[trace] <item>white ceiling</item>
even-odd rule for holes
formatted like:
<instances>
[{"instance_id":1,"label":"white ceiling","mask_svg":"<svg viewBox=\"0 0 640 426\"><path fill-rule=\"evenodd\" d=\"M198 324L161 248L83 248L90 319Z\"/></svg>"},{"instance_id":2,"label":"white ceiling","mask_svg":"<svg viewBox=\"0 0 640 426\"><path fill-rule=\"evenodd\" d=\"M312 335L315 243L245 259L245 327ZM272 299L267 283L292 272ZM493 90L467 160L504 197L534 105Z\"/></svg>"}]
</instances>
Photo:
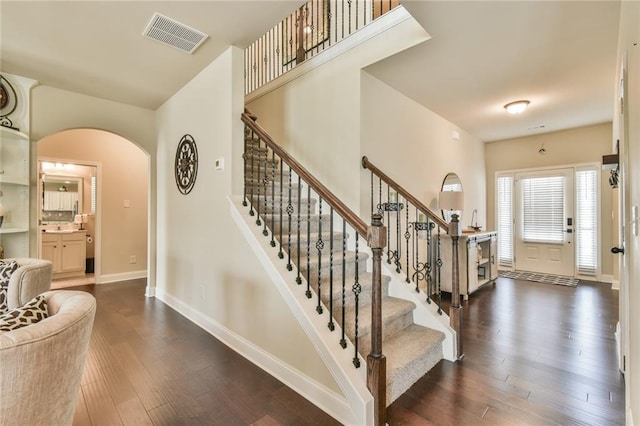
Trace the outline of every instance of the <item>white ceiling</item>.
<instances>
[{"instance_id":1,"label":"white ceiling","mask_svg":"<svg viewBox=\"0 0 640 426\"><path fill-rule=\"evenodd\" d=\"M14 1L0 0L1 69L5 72L35 79L46 85L152 109L159 106L231 45L245 48L304 2L299 0L167 1ZM205 33L211 37L192 55L188 54L140 36L155 11Z\"/></svg>"},{"instance_id":2,"label":"white ceiling","mask_svg":"<svg viewBox=\"0 0 640 426\"><path fill-rule=\"evenodd\" d=\"M433 37L427 41L367 68L370 73L409 97L483 140L490 141L529 135L611 121L613 116L619 8L618 1L494 1L436 1L402 0L403 5ZM525 113L515 116L507 114L503 107L506 103L521 99L531 100L531 104Z\"/></svg>"},{"instance_id":3,"label":"white ceiling","mask_svg":"<svg viewBox=\"0 0 640 426\"><path fill-rule=\"evenodd\" d=\"M533 1L529 2L511 1L444 1L402 0L403 4L431 35L433 39L366 68L370 73L406 95L483 140L490 141L605 122L612 120L619 5L619 1ZM0 0L1 71L36 79L46 85L152 109L160 105L230 45L245 47L304 2L299 0L167 1L16 1ZM140 35L154 12L160 12L211 36L192 56L144 38ZM502 107L505 103L522 98L532 101L529 110L521 116L509 116Z\"/></svg>"}]
</instances>

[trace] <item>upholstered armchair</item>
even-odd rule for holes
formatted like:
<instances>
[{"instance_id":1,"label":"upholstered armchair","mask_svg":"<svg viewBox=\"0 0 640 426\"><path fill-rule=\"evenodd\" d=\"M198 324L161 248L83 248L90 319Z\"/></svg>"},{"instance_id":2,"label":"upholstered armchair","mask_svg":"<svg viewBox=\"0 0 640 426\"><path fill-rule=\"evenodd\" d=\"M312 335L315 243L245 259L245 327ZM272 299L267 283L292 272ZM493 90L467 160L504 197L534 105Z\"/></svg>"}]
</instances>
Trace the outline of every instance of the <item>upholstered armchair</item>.
<instances>
[{"instance_id":1,"label":"upholstered armchair","mask_svg":"<svg viewBox=\"0 0 640 426\"><path fill-rule=\"evenodd\" d=\"M0 333L0 425L71 425L73 420L96 309L95 298L90 294L82 291L54 290L45 293L49 317L38 322L15 330Z\"/></svg>"},{"instance_id":2,"label":"upholstered armchair","mask_svg":"<svg viewBox=\"0 0 640 426\"><path fill-rule=\"evenodd\" d=\"M11 258L2 260L5 262L17 261L18 269L11 275L7 291L7 295L8 309L11 310L23 305L37 295L50 290L52 277L52 263L48 260L33 258Z\"/></svg>"}]
</instances>

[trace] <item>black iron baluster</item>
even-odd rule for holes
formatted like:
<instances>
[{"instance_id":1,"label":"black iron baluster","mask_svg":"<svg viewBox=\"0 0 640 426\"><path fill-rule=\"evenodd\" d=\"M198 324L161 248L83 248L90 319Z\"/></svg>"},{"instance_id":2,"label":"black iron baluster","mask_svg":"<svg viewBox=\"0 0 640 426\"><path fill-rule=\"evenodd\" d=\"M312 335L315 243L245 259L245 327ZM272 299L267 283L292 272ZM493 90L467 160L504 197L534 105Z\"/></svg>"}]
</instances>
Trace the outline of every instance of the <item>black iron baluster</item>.
<instances>
[{"instance_id":1,"label":"black iron baluster","mask_svg":"<svg viewBox=\"0 0 640 426\"><path fill-rule=\"evenodd\" d=\"M255 176L254 166L255 158L255 149L254 132L252 131L250 132L251 144L250 142L251 150L251 163L250 184L251 182L250 189L250 213L249 211L250 216L255 216L254 207L254 198ZM245 176L247 171L245 170Z\"/></svg>"},{"instance_id":2,"label":"black iron baluster","mask_svg":"<svg viewBox=\"0 0 640 426\"><path fill-rule=\"evenodd\" d=\"M345 335L345 315L346 293L346 252L347 248L346 239L346 222L344 218L342 218L343 227L342 244L342 307L341 318L342 336L340 342L340 344L343 349L347 347Z\"/></svg>"},{"instance_id":3,"label":"black iron baluster","mask_svg":"<svg viewBox=\"0 0 640 426\"><path fill-rule=\"evenodd\" d=\"M355 332L354 343L355 349L354 354L353 363L356 368L360 368L360 361L358 355L358 338L359 316L359 297L361 290L361 286L359 282L359 245L359 235L356 231L355 236L355 270L354 283L352 289L355 299Z\"/></svg>"},{"instance_id":4,"label":"black iron baluster","mask_svg":"<svg viewBox=\"0 0 640 426\"><path fill-rule=\"evenodd\" d=\"M267 216L268 210L268 197L267 195L269 179L268 178L268 174L269 152L268 147L265 142L265 146L266 150L265 152L264 167L264 175L262 178L262 185L263 183L262 192L264 209L263 214ZM264 236L268 236L267 226L267 222L266 218L263 222L263 230L262 232Z\"/></svg>"},{"instance_id":5,"label":"black iron baluster","mask_svg":"<svg viewBox=\"0 0 640 426\"><path fill-rule=\"evenodd\" d=\"M351 33L351 20L352 0L347 0L348 6L348 12L349 16L348 23L349 23L348 28L348 33L346 34L350 35Z\"/></svg>"},{"instance_id":6,"label":"black iron baluster","mask_svg":"<svg viewBox=\"0 0 640 426\"><path fill-rule=\"evenodd\" d=\"M292 272L291 253L291 244L292 242L291 237L292 215L293 214L292 195L291 169L289 166L288 187L288 200L287 211L288 217L288 221L287 252L288 257L287 266L287 270Z\"/></svg>"},{"instance_id":7,"label":"black iron baluster","mask_svg":"<svg viewBox=\"0 0 640 426\"><path fill-rule=\"evenodd\" d=\"M396 216L396 247L395 258L396 272L399 273L401 272L401 213L400 204L401 206L399 195L396 191L396 204L395 208Z\"/></svg>"},{"instance_id":8,"label":"black iron baluster","mask_svg":"<svg viewBox=\"0 0 640 426\"><path fill-rule=\"evenodd\" d=\"M330 218L329 222L330 232L330 256L329 267L330 265L329 274L329 310L330 308L329 317L328 327L332 332L335 328L333 317L333 296L334 292L333 281L333 273L334 261L333 257L334 253L334 241L333 218L333 208L334 207L330 206ZM321 222L323 217L320 217Z\"/></svg>"},{"instance_id":9,"label":"black iron baluster","mask_svg":"<svg viewBox=\"0 0 640 426\"><path fill-rule=\"evenodd\" d=\"M406 255L405 253L406 261L406 282L410 284L409 271L410 271L409 266L410 262L409 249L410 239L411 235L409 231L409 204L407 200L405 200L406 202L405 234L406 246ZM400 212L397 213L400 215Z\"/></svg>"},{"instance_id":10,"label":"black iron baluster","mask_svg":"<svg viewBox=\"0 0 640 426\"><path fill-rule=\"evenodd\" d=\"M275 175L275 166L276 162L275 157L275 153L276 152L272 151L271 162L271 168L272 166L271 173L271 239L270 243L271 247L276 247L275 236ZM280 200L280 208L281 206L281 198ZM281 207L280 209L280 215L281 213Z\"/></svg>"},{"instance_id":11,"label":"black iron baluster","mask_svg":"<svg viewBox=\"0 0 640 426\"><path fill-rule=\"evenodd\" d=\"M247 135L249 128L245 124L244 131L244 144L242 157L243 161L243 198L242 205L246 207L248 205L247 200L247 184L248 186L247 168L248 164L247 163L248 144Z\"/></svg>"},{"instance_id":12,"label":"black iron baluster","mask_svg":"<svg viewBox=\"0 0 640 426\"><path fill-rule=\"evenodd\" d=\"M278 258L283 259L284 258L283 247L283 216L284 212L283 207L283 161L281 157L279 163L280 173L279 192L280 196L279 217L279 249Z\"/></svg>"},{"instance_id":13,"label":"black iron baluster","mask_svg":"<svg viewBox=\"0 0 640 426\"><path fill-rule=\"evenodd\" d=\"M262 176L261 167L261 139L258 139L257 156L258 156L257 161L257 173L256 180L257 178L256 201L256 225L261 226L260 209L260 200L259 196L260 192Z\"/></svg>"},{"instance_id":14,"label":"black iron baluster","mask_svg":"<svg viewBox=\"0 0 640 426\"><path fill-rule=\"evenodd\" d=\"M298 189L297 194L298 192L297 207L297 219L298 217L297 226L297 262L296 264L298 273L297 271L296 283L301 286L302 280L300 271L301 269L300 257L301 243L300 239L301 223L301 179L299 175L297 180L298 184Z\"/></svg>"},{"instance_id":15,"label":"black iron baluster","mask_svg":"<svg viewBox=\"0 0 640 426\"><path fill-rule=\"evenodd\" d=\"M317 299L317 303L316 310L320 315L323 311L321 304L321 286L322 272L321 274L322 266L322 253L324 246L324 242L322 238L322 198L323 197L319 196L318 205L319 206L318 211L319 216L318 227L318 239L316 242L316 248L318 252L318 270Z\"/></svg>"},{"instance_id":16,"label":"black iron baluster","mask_svg":"<svg viewBox=\"0 0 640 426\"><path fill-rule=\"evenodd\" d=\"M387 239L388 243L387 250L387 263L390 264L393 262L395 255L391 248L391 226L388 226L387 229ZM387 206L391 205L390 204L390 188L387 184ZM390 208L385 208L387 215L387 222L390 225ZM380 179L381 185L383 180Z\"/></svg>"},{"instance_id":17,"label":"black iron baluster","mask_svg":"<svg viewBox=\"0 0 640 426\"><path fill-rule=\"evenodd\" d=\"M306 277L307 283L306 296L311 299L310 282L310 253L311 235L310 231L311 225L311 187L307 184L307 240L306 263Z\"/></svg>"},{"instance_id":18,"label":"black iron baluster","mask_svg":"<svg viewBox=\"0 0 640 426\"><path fill-rule=\"evenodd\" d=\"M437 262L436 260L437 271L436 290L438 310L438 314L442 315L441 304L441 268L443 263L441 257L441 229L442 228L438 227L437 240Z\"/></svg>"},{"instance_id":19,"label":"black iron baluster","mask_svg":"<svg viewBox=\"0 0 640 426\"><path fill-rule=\"evenodd\" d=\"M380 178L378 178L378 213L382 214L383 211L382 206L382 179Z\"/></svg>"},{"instance_id":20,"label":"black iron baluster","mask_svg":"<svg viewBox=\"0 0 640 426\"><path fill-rule=\"evenodd\" d=\"M372 215L374 211L374 193L373 195L374 188L374 175L372 170L370 173L370 201L371 207L370 207Z\"/></svg>"}]
</instances>

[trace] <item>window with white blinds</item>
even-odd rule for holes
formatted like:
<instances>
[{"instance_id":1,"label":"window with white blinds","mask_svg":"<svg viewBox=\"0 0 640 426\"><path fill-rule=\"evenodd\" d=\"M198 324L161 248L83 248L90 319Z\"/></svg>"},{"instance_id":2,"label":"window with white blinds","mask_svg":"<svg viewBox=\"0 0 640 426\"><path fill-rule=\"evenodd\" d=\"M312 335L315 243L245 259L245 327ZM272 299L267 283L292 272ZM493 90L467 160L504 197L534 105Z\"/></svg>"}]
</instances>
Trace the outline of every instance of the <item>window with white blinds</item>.
<instances>
[{"instance_id":1,"label":"window with white blinds","mask_svg":"<svg viewBox=\"0 0 640 426\"><path fill-rule=\"evenodd\" d=\"M529 177L521 179L522 213L522 237L525 242L562 243L564 239L564 200L565 176L545 176L543 177Z\"/></svg>"},{"instance_id":2,"label":"window with white blinds","mask_svg":"<svg viewBox=\"0 0 640 426\"><path fill-rule=\"evenodd\" d=\"M496 208L497 216L496 220L497 224L497 252L499 265L509 267L513 265L513 226L514 222L513 217L513 174L498 176L496 180Z\"/></svg>"},{"instance_id":3,"label":"window with white blinds","mask_svg":"<svg viewBox=\"0 0 640 426\"><path fill-rule=\"evenodd\" d=\"M576 257L577 267L580 274L591 275L595 275L597 268L597 243L598 219L597 215L598 203L598 172L593 168L589 169L581 169L576 171L575 189L576 191L576 224L575 228L576 244Z\"/></svg>"}]
</instances>

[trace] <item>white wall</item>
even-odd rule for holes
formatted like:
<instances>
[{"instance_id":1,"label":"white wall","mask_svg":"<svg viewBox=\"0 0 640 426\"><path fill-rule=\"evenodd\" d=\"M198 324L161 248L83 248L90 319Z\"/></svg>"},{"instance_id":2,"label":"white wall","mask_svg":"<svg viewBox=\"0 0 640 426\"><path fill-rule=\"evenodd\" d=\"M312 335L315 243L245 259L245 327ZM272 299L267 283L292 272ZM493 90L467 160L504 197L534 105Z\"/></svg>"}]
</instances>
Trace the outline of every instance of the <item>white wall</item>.
<instances>
[{"instance_id":1,"label":"white wall","mask_svg":"<svg viewBox=\"0 0 640 426\"><path fill-rule=\"evenodd\" d=\"M274 139L349 207L358 214L360 207L360 163L361 153L360 144L363 139L361 121L362 113L361 88L362 68L427 39L429 34L411 17L376 35L375 23L361 31L370 31L375 34L372 38L352 47L348 54L340 55L268 93L248 103L246 107L258 116L258 121ZM314 58L307 64L299 65L300 70L312 69ZM350 37L340 43L351 43ZM331 49L339 49L339 43ZM399 8L395 11L399 13L404 9Z\"/></svg>"},{"instance_id":2,"label":"white wall","mask_svg":"<svg viewBox=\"0 0 640 426\"><path fill-rule=\"evenodd\" d=\"M31 140L36 141L63 130L83 128L104 130L123 137L136 145L149 155L149 185L148 215L149 233L147 258L148 266L148 286L153 287L155 280L155 178L155 157L151 154L155 152L156 141L155 134L155 115L154 111L42 85L33 88L31 102ZM113 269L109 268L111 274L129 271L130 267L128 256L125 256L124 263L114 264ZM35 197L37 192L34 187L32 191L32 218L36 217L35 211L37 204ZM34 257L37 251L36 236L32 235L31 248ZM36 176L35 151L34 146L32 173Z\"/></svg>"},{"instance_id":3,"label":"white wall","mask_svg":"<svg viewBox=\"0 0 640 426\"><path fill-rule=\"evenodd\" d=\"M485 229L487 224L485 212L484 148L482 142L453 124L398 92L367 73L363 73L361 82L362 88L362 124L361 155L366 155L369 160L435 212L437 212L437 199L443 181L447 173L454 172L460 177L464 192L464 208L461 220L463 225L469 225L472 211L478 208L478 224ZM364 169L361 174L362 190L361 212L367 213L370 208L370 172ZM452 140L454 130L459 134L459 140Z\"/></svg>"},{"instance_id":4,"label":"white wall","mask_svg":"<svg viewBox=\"0 0 640 426\"><path fill-rule=\"evenodd\" d=\"M487 143L485 151L486 163L487 197L488 223L495 227L495 173L500 171L533 168L538 168L585 163L596 163L601 164L602 156L613 152L611 148L612 128L610 123L603 124L495 142ZM600 188L601 200L601 236L600 259L601 273L609 277L613 275L613 257L609 250L613 244L612 237L612 197L613 191L608 183L609 171L602 171ZM544 155L537 153L543 144L546 151Z\"/></svg>"},{"instance_id":5,"label":"white wall","mask_svg":"<svg viewBox=\"0 0 640 426\"><path fill-rule=\"evenodd\" d=\"M243 111L243 51L237 48L230 48L157 110L158 147L157 151L158 223L157 253L158 257L157 295L195 317L201 318L256 346L326 387L340 394L338 387L289 309L271 282L231 217L228 197L232 194L232 180L243 178L240 157L244 135L240 116ZM200 157L196 183L190 195L181 195L176 186L174 176L174 157L179 138L188 133L195 139ZM217 158L225 158L226 170L218 171L212 166Z\"/></svg>"},{"instance_id":6,"label":"white wall","mask_svg":"<svg viewBox=\"0 0 640 426\"><path fill-rule=\"evenodd\" d=\"M623 1L621 5L618 51L618 68L621 69L624 58L626 57L627 67L626 83L628 88L627 95L624 101L627 107L625 116L620 115L620 77L614 82L616 90L614 124L614 135L623 139L622 151L624 164L624 173L621 177L624 181L623 192L626 219L625 228L625 255L619 259L623 262L620 298L620 319L624 326L624 334L627 371L625 376L626 388L627 425L632 425L640 423L640 334L638 330L640 323L640 269L640 236L632 232L633 225L631 212L633 207L640 208L640 2ZM640 219L636 218L635 223L636 227L640 227Z\"/></svg>"}]
</instances>

